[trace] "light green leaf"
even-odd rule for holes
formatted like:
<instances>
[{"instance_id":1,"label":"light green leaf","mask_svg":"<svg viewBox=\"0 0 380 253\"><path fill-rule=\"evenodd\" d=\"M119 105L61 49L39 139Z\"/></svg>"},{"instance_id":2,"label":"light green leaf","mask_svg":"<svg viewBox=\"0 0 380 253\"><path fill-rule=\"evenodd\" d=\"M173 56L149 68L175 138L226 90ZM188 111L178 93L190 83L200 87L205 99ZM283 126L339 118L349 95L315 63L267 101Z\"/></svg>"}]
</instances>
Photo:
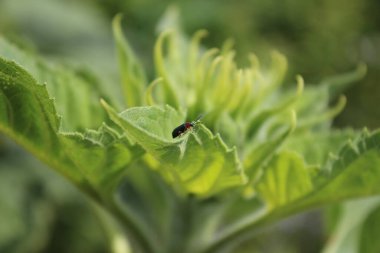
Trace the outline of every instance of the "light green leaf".
<instances>
[{"instance_id":1,"label":"light green leaf","mask_svg":"<svg viewBox=\"0 0 380 253\"><path fill-rule=\"evenodd\" d=\"M140 63L136 58L130 46L124 36L121 29L121 20L122 16L120 14L114 17L113 24L113 31L116 43L118 57L123 91L127 106L130 107L141 105L143 104L143 91L145 87L146 83L146 79L144 71Z\"/></svg>"},{"instance_id":2,"label":"light green leaf","mask_svg":"<svg viewBox=\"0 0 380 253\"><path fill-rule=\"evenodd\" d=\"M365 130L362 135L356 141L347 143L340 151L336 158L333 157L321 173L318 179L317 190L312 195L305 199L305 203L318 203L318 201L335 201L355 197L372 195L380 192L380 186L378 183L380 176L380 130L370 134ZM331 171L327 178L325 174L326 171Z\"/></svg>"},{"instance_id":3,"label":"light green leaf","mask_svg":"<svg viewBox=\"0 0 380 253\"><path fill-rule=\"evenodd\" d=\"M297 89L294 95L288 97L284 96L284 101L280 101L268 108L261 110L248 122L247 129L247 138L252 139L265 122L266 122L271 118L275 116L280 115L285 111L291 109L297 101L302 94L303 90L304 84L303 80L301 76L297 76Z\"/></svg>"},{"instance_id":4,"label":"light green leaf","mask_svg":"<svg viewBox=\"0 0 380 253\"><path fill-rule=\"evenodd\" d=\"M286 151L284 151L274 157L265 169L263 175L260 180L256 185L256 188L260 196L264 199L269 208L272 209L289 203L311 191L313 187L312 182L307 169L302 158L297 153Z\"/></svg>"},{"instance_id":5,"label":"light green leaf","mask_svg":"<svg viewBox=\"0 0 380 253\"><path fill-rule=\"evenodd\" d=\"M315 173L308 173L307 168L302 159L294 153L285 152L270 162L257 186L259 192L261 197L267 205L266 207L246 214L225 228L212 243L206 247L207 249L201 252L212 252L224 246L224 243L232 243L242 237L246 236L256 229L266 224L271 223L295 213L301 212L311 208L329 204L353 198L365 197L378 194L380 193L380 184L378 183L380 179L380 131L376 131L370 134L366 131L353 142L347 143L333 159L322 168L316 176Z\"/></svg>"},{"instance_id":6,"label":"light green leaf","mask_svg":"<svg viewBox=\"0 0 380 253\"><path fill-rule=\"evenodd\" d=\"M194 130L175 140L172 139L171 132L174 128L183 123L183 116L169 106L163 108L157 107L138 107L129 109L119 114L107 104L103 102L105 108L113 121L125 130L128 137L139 144L150 154L163 164L160 168L167 175L169 175L167 179L175 185L179 191L194 193L203 196L211 195L227 188L238 186L244 184L244 175L239 161L237 157L235 149L228 149L218 135L214 136L207 128L202 125L197 125Z\"/></svg>"},{"instance_id":7,"label":"light green leaf","mask_svg":"<svg viewBox=\"0 0 380 253\"><path fill-rule=\"evenodd\" d=\"M100 97L109 98L101 89L100 85L95 78L89 80L69 69L59 65L47 62L32 54L20 50L4 39L0 37L0 55L4 55L7 59L10 59L27 70L35 78L37 82L45 84L50 97L54 98L57 112L62 117L60 127L61 130L71 131L74 130L83 130L86 128L97 128L105 119L105 114L99 104Z\"/></svg>"},{"instance_id":8,"label":"light green leaf","mask_svg":"<svg viewBox=\"0 0 380 253\"><path fill-rule=\"evenodd\" d=\"M132 146L125 136L120 136L111 128L105 125L104 125L97 131L89 131L87 134L83 135L79 133L63 133L60 135L60 139L65 149L67 157L72 161L75 166L84 176L90 183L103 192L112 193L122 177L126 173L125 169L129 163L137 159L144 153L142 149L137 146L133 147Z\"/></svg>"},{"instance_id":9,"label":"light green leaf","mask_svg":"<svg viewBox=\"0 0 380 253\"><path fill-rule=\"evenodd\" d=\"M341 148L337 156L330 159L318 175L306 173L300 173L299 178L289 176L286 184L285 191L290 191L293 184L298 184L312 180L313 189L306 195L307 191L302 192L301 197L297 202L293 203L293 209L298 205L303 206L309 206L325 204L344 199L362 196L369 196L380 192L380 187L378 183L380 176L380 131L369 134L366 130L361 134L355 142L351 141ZM276 178L281 178L280 168L282 163L274 163ZM295 170L300 170L301 167L305 167L304 162L300 161L292 165ZM268 203L279 202L284 203L279 196L275 201L270 198L264 198ZM271 181L266 181L263 188L272 189ZM265 172L263 177L265 179Z\"/></svg>"},{"instance_id":10,"label":"light green leaf","mask_svg":"<svg viewBox=\"0 0 380 253\"><path fill-rule=\"evenodd\" d=\"M246 198L247 197L254 194L255 192L253 185L260 177L263 169L272 158L282 147L282 145L296 127L296 120L294 112L293 114L292 121L292 125L286 130L271 139L266 140L258 144L249 150L249 151L244 157L244 167L247 174L249 178L249 182L245 191Z\"/></svg>"},{"instance_id":11,"label":"light green leaf","mask_svg":"<svg viewBox=\"0 0 380 253\"><path fill-rule=\"evenodd\" d=\"M180 103L177 96L175 92L175 82L174 77L170 76L166 66L167 64L165 60L164 53L164 44L165 40L169 40L170 38L170 43L171 47L169 49L172 53L176 48L174 44L174 39L170 30L165 32L161 33L155 44L154 51L155 69L156 67L157 76L163 79L162 83L163 93L163 97L166 103L176 108L180 108ZM177 61L177 67L180 65ZM175 70L173 72L178 74ZM176 66L173 65L174 69Z\"/></svg>"},{"instance_id":12,"label":"light green leaf","mask_svg":"<svg viewBox=\"0 0 380 253\"><path fill-rule=\"evenodd\" d=\"M353 138L357 134L354 130L350 129L339 130L336 129L328 131L308 131L296 132L292 134L291 138L288 138L283 148L295 151L303 155L305 161L309 164L322 166L327 160L331 154L337 154L340 148L345 144L348 139ZM312 143L314 145L309 145Z\"/></svg>"}]
</instances>

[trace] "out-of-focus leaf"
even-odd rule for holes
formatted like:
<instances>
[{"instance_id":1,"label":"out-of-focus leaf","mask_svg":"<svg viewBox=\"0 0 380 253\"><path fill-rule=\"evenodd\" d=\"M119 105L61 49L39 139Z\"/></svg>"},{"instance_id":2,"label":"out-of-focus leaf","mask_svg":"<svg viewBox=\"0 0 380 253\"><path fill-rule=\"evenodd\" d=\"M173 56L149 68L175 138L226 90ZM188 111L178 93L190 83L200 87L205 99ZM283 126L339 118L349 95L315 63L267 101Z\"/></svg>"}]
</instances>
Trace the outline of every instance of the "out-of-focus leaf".
<instances>
[{"instance_id":1,"label":"out-of-focus leaf","mask_svg":"<svg viewBox=\"0 0 380 253\"><path fill-rule=\"evenodd\" d=\"M35 175L24 169L18 167L24 165L18 161L14 162L1 156L0 169L0 221L2 225L0 227L0 252L40 252L47 244L49 237L49 231L54 219L53 208L44 195L42 182L38 181ZM29 162L32 160L25 157L23 158Z\"/></svg>"},{"instance_id":2,"label":"out-of-focus leaf","mask_svg":"<svg viewBox=\"0 0 380 253\"><path fill-rule=\"evenodd\" d=\"M360 246L358 252L367 253L375 253L380 251L380 243L378 239L377 239L380 232L379 230L380 228L380 206L377 206L368 216L365 220L363 225L361 229L360 238Z\"/></svg>"},{"instance_id":3,"label":"out-of-focus leaf","mask_svg":"<svg viewBox=\"0 0 380 253\"><path fill-rule=\"evenodd\" d=\"M95 81L91 81L80 76L73 71L56 64L51 64L38 58L38 57L20 50L8 42L4 39L0 37L0 55L7 59L14 61L31 73L38 83L45 84L50 96L54 99L57 112L62 117L60 129L65 131L82 130L86 128L97 128L105 119L105 115L99 104L100 97L109 97L101 91L100 87Z\"/></svg>"},{"instance_id":4,"label":"out-of-focus leaf","mask_svg":"<svg viewBox=\"0 0 380 253\"><path fill-rule=\"evenodd\" d=\"M340 150L336 157L331 157L324 167L329 172L329 176L323 180L327 182L338 178L342 179L341 174L349 175L349 172L353 172L359 175L354 182L361 183L365 183L367 177L369 177L365 189L371 187L371 182L373 183L372 187L377 188L377 186L369 175L374 173L375 176L376 174L379 156L380 144L380 131L378 130L371 133L366 129L353 140L349 140ZM345 190L346 191L350 188L360 186L355 183ZM367 156L372 159L366 161L363 159ZM320 175L323 178L324 172ZM363 165L362 169L359 168Z\"/></svg>"},{"instance_id":5,"label":"out-of-focus leaf","mask_svg":"<svg viewBox=\"0 0 380 253\"><path fill-rule=\"evenodd\" d=\"M119 65L121 77L123 91L127 106L130 107L141 105L143 104L143 90L146 84L146 79L144 71L139 62L136 58L134 54L127 41L124 37L121 28L121 20L122 16L119 14L114 18L113 23L113 29L114 35L116 42L117 53L119 61Z\"/></svg>"},{"instance_id":6,"label":"out-of-focus leaf","mask_svg":"<svg viewBox=\"0 0 380 253\"><path fill-rule=\"evenodd\" d=\"M311 179L303 160L297 153L289 152L284 151L273 158L264 170L263 175L260 180L256 185L258 193L265 201L269 208L272 209L285 205L310 192L313 187Z\"/></svg>"},{"instance_id":7,"label":"out-of-focus leaf","mask_svg":"<svg viewBox=\"0 0 380 253\"><path fill-rule=\"evenodd\" d=\"M92 212L87 199L75 189L72 184L42 164L33 157L12 144L12 142L6 141L7 150L0 153L0 224L0 252L15 253L27 253L47 251L53 251L54 247L65 245L65 249L71 252L104 252L106 241L102 230ZM1 136L3 141L5 136Z\"/></svg>"},{"instance_id":8,"label":"out-of-focus leaf","mask_svg":"<svg viewBox=\"0 0 380 253\"><path fill-rule=\"evenodd\" d=\"M307 86L303 94L297 103L296 110L299 117L299 128L302 130L313 128L328 130L334 117L340 113L344 108L346 103L346 99L344 96L340 96L335 105L329 108L329 104L339 95L342 90L363 77L366 72L366 66L363 64L359 64L355 70L324 80L318 86Z\"/></svg>"},{"instance_id":9,"label":"out-of-focus leaf","mask_svg":"<svg viewBox=\"0 0 380 253\"><path fill-rule=\"evenodd\" d=\"M247 138L252 139L252 135L253 137L258 131L262 125L272 117L282 113L283 112L292 108L297 101L300 96L302 95L304 83L302 77L298 76L297 77L297 89L296 93L288 98L285 95L284 101L280 101L270 107L270 108L259 111L249 122L247 126Z\"/></svg>"},{"instance_id":10,"label":"out-of-focus leaf","mask_svg":"<svg viewBox=\"0 0 380 253\"><path fill-rule=\"evenodd\" d=\"M323 250L323 253L343 253L352 252L350 253L378 252L378 247L376 243L377 240L370 240L374 237L378 235L373 233L376 228L376 223L379 221L376 216L379 209L379 197L371 197L357 200L350 201L341 205L341 214L339 217L338 224L332 233ZM362 234L363 231L366 234ZM362 237L365 235L366 238Z\"/></svg>"},{"instance_id":11,"label":"out-of-focus leaf","mask_svg":"<svg viewBox=\"0 0 380 253\"><path fill-rule=\"evenodd\" d=\"M161 108L157 107L140 107L128 109L118 115L113 108L112 108L104 102L103 104L113 121L124 129L129 137L136 142L163 164L161 168L168 177L166 178L172 183L181 191L193 193L203 196L211 195L228 188L244 184L244 175L239 161L236 155L236 150L227 148L219 136L213 136L209 130L202 125L195 126L194 132L190 132L177 140L173 140L171 136L171 131L177 126L183 122L183 116L179 113L170 107Z\"/></svg>"},{"instance_id":12,"label":"out-of-focus leaf","mask_svg":"<svg viewBox=\"0 0 380 253\"><path fill-rule=\"evenodd\" d=\"M258 212L251 213L244 216L237 222L226 228L210 246L203 252L210 252L222 246L224 242L239 238L246 233L250 233L254 229L283 217L315 207L333 203L352 198L364 197L379 194L380 192L380 184L378 183L380 179L380 131L376 131L370 134L368 131L364 131L353 143L352 141L343 146L338 154L327 162L325 166L317 173L311 171L307 171L303 160L299 156L286 154L278 156L290 161L282 163L280 159L276 159L268 165L258 183L258 190L267 207ZM298 176L294 176L295 171ZM277 191L278 187L283 187Z\"/></svg>"},{"instance_id":13,"label":"out-of-focus leaf","mask_svg":"<svg viewBox=\"0 0 380 253\"><path fill-rule=\"evenodd\" d=\"M291 138L288 138L284 146L285 149L293 150L303 155L305 161L309 164L316 165L320 166L326 162L329 157L330 153L337 153L347 140L355 136L355 131L351 129L345 129L343 130L319 131L311 131L297 132L293 134Z\"/></svg>"},{"instance_id":14,"label":"out-of-focus leaf","mask_svg":"<svg viewBox=\"0 0 380 253\"><path fill-rule=\"evenodd\" d=\"M296 123L295 114L293 114L292 125L286 130L269 140L264 141L260 143L250 150L247 155L245 155L244 163L244 167L247 174L249 178L249 182L245 191L246 196L252 195L255 191L253 185L259 178L261 176L262 170L277 152L281 149L282 145L296 127Z\"/></svg>"},{"instance_id":15,"label":"out-of-focus leaf","mask_svg":"<svg viewBox=\"0 0 380 253\"><path fill-rule=\"evenodd\" d=\"M380 192L380 187L377 182L380 177L380 130L370 134L365 130L354 142L351 141L342 147L337 156L330 159L318 175L313 174L309 174L310 177L313 176L313 188L309 194L305 194L294 204L293 208L298 205L303 206L312 206L325 203L330 203L338 200L375 194ZM297 184L296 178L292 181L293 177L290 177L286 187L291 187L292 184ZM303 181L308 180L305 177Z\"/></svg>"},{"instance_id":16,"label":"out-of-focus leaf","mask_svg":"<svg viewBox=\"0 0 380 253\"><path fill-rule=\"evenodd\" d=\"M365 75L367 71L367 67L365 64L361 63L362 64L358 64L357 68L354 70L350 72L331 77L326 79L322 81L320 85L324 86L324 85L328 86L330 97L333 98L338 95L345 90L348 86L352 85L352 83L362 79Z\"/></svg>"}]
</instances>

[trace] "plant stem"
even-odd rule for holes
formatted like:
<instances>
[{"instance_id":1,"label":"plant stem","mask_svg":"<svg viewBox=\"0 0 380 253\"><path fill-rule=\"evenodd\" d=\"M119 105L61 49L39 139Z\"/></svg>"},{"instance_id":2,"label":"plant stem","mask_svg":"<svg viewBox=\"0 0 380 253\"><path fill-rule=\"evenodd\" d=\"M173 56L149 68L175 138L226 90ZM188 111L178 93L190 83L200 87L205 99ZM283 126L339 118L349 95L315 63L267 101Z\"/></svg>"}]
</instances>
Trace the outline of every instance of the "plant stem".
<instances>
[{"instance_id":1,"label":"plant stem","mask_svg":"<svg viewBox=\"0 0 380 253\"><path fill-rule=\"evenodd\" d=\"M129 241L131 242L131 246L133 250L133 253L151 253L158 252L157 243L153 242L152 237L147 234L147 233L138 223L126 210L122 210L114 201L109 201L106 206L109 212L110 211L116 218L122 222L124 228L128 229L127 230Z\"/></svg>"}]
</instances>

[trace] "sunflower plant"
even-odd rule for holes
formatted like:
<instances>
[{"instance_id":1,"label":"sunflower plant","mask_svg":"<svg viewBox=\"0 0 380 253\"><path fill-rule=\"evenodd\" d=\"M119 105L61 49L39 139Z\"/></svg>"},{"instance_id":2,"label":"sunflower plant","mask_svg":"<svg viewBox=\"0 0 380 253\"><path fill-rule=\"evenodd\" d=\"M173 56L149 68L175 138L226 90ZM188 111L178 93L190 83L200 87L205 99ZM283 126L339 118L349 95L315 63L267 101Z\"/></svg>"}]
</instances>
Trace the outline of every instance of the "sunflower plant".
<instances>
[{"instance_id":1,"label":"sunflower plant","mask_svg":"<svg viewBox=\"0 0 380 253\"><path fill-rule=\"evenodd\" d=\"M46 60L33 53L21 50L4 39L0 38L0 131L67 179L91 199L109 225L110 247L115 252L129 252L168 253L172 252L207 253L232 251L237 244L252 237L260 228L306 210L349 199L380 194L380 131L343 129L339 130L331 128L332 119L345 107L346 99L339 95L345 87L365 74L365 65L359 65L355 71L323 80L319 85L305 85L302 76L296 76L293 85L283 86L287 67L286 57L277 52L271 52L271 64L262 64L255 55L248 55L249 65L242 68L235 63L233 46L229 40L220 48L207 49L201 45L201 40L207 33L203 29L188 40L174 24L160 33L154 48L155 78L149 78L144 68L123 34L120 23L122 17L118 16L112 21L119 63L121 85L115 88L97 79L95 74ZM176 138L172 138L171 131L185 122L194 120L199 115L204 115L200 123Z\"/></svg>"}]
</instances>

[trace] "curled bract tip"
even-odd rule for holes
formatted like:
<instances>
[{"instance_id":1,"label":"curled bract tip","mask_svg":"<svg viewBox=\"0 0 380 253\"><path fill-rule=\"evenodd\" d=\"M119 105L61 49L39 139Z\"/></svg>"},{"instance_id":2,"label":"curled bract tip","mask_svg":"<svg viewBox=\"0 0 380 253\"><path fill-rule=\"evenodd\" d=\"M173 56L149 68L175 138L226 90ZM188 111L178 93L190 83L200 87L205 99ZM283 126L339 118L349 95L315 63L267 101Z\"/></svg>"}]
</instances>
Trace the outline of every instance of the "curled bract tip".
<instances>
[{"instance_id":1,"label":"curled bract tip","mask_svg":"<svg viewBox=\"0 0 380 253\"><path fill-rule=\"evenodd\" d=\"M153 94L153 90L155 86L156 86L164 80L162 79L164 78L160 77L154 80L154 81L150 83L145 92L145 98L146 104L151 106L157 104L157 103L158 102L154 101Z\"/></svg>"},{"instance_id":2,"label":"curled bract tip","mask_svg":"<svg viewBox=\"0 0 380 253\"><path fill-rule=\"evenodd\" d=\"M207 36L208 35L208 31L205 29L201 29L199 30L194 34L193 39L193 40L197 40L198 41Z\"/></svg>"},{"instance_id":3,"label":"curled bract tip","mask_svg":"<svg viewBox=\"0 0 380 253\"><path fill-rule=\"evenodd\" d=\"M361 63L358 63L356 72L357 71L362 76L366 75L367 71L367 69L368 69L366 64L364 62L359 62Z\"/></svg>"},{"instance_id":4,"label":"curled bract tip","mask_svg":"<svg viewBox=\"0 0 380 253\"><path fill-rule=\"evenodd\" d=\"M290 132L293 132L295 129L297 125L297 115L295 110L291 110L291 119Z\"/></svg>"},{"instance_id":5,"label":"curled bract tip","mask_svg":"<svg viewBox=\"0 0 380 253\"><path fill-rule=\"evenodd\" d=\"M297 87L297 96L300 96L302 94L304 87L304 80L302 76L300 75L296 75Z\"/></svg>"},{"instance_id":6,"label":"curled bract tip","mask_svg":"<svg viewBox=\"0 0 380 253\"><path fill-rule=\"evenodd\" d=\"M102 106L106 111L113 110L111 106L102 98L100 98L100 103Z\"/></svg>"}]
</instances>

